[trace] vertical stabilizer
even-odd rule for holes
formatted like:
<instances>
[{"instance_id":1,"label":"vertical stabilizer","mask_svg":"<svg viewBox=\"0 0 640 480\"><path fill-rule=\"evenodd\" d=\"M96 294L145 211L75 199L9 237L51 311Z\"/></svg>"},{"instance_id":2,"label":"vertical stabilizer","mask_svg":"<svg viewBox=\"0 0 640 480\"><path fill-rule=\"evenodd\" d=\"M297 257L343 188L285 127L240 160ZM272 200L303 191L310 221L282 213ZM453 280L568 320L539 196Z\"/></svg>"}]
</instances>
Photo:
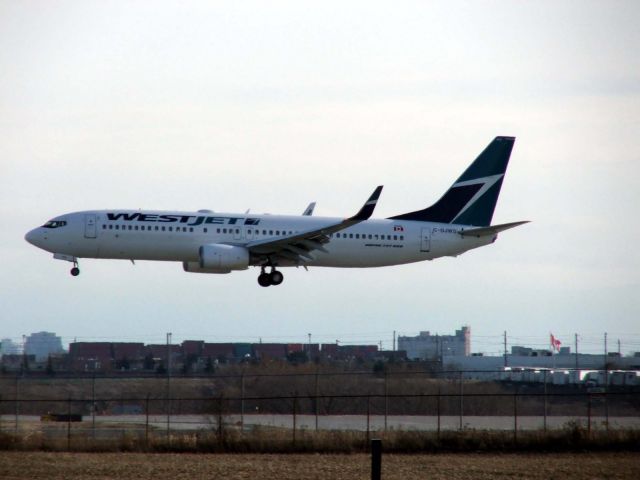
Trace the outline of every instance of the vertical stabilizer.
<instances>
[{"instance_id":1,"label":"vertical stabilizer","mask_svg":"<svg viewBox=\"0 0 640 480\"><path fill-rule=\"evenodd\" d=\"M392 217L390 219L425 221L480 226L489 226L493 215L511 153L516 137L500 136L495 138L436 203L425 209Z\"/></svg>"}]
</instances>

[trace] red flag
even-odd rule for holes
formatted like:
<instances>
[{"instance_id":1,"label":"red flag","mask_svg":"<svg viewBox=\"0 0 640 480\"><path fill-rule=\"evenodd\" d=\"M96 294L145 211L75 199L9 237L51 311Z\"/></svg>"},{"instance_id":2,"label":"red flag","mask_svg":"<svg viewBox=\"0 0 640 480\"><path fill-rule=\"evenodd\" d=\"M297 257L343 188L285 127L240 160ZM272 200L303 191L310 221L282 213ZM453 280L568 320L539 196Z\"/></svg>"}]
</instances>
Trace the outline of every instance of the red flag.
<instances>
[{"instance_id":1,"label":"red flag","mask_svg":"<svg viewBox=\"0 0 640 480\"><path fill-rule=\"evenodd\" d=\"M550 341L552 349L553 350L555 350L559 352L561 344L561 342L559 339L555 338L553 334L550 334Z\"/></svg>"}]
</instances>

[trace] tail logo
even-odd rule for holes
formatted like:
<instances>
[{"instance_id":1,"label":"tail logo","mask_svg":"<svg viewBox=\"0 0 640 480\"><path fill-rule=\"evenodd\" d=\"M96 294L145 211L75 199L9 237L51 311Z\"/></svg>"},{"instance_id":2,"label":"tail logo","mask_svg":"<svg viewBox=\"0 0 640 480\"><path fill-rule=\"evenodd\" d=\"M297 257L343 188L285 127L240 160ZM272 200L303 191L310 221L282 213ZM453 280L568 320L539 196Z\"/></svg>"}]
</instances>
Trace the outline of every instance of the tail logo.
<instances>
[{"instance_id":1,"label":"tail logo","mask_svg":"<svg viewBox=\"0 0 640 480\"><path fill-rule=\"evenodd\" d=\"M500 180L504 177L504 173L475 179L456 183L451 188L463 187L473 185L482 185L480 189L475 194L460 211L453 220L452 223L455 223L457 219L492 187Z\"/></svg>"}]
</instances>

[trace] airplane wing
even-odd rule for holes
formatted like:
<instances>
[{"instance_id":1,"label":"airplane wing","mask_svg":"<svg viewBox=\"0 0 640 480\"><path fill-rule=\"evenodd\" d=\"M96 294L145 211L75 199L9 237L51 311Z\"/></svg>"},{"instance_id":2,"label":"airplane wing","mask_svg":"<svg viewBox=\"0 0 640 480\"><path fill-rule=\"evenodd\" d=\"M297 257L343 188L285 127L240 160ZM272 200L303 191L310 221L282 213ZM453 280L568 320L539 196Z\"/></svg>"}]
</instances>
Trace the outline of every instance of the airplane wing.
<instances>
[{"instance_id":1,"label":"airplane wing","mask_svg":"<svg viewBox=\"0 0 640 480\"><path fill-rule=\"evenodd\" d=\"M305 210L302 215L305 216L312 216L313 214L314 209L316 205L316 202L311 202Z\"/></svg>"},{"instance_id":2,"label":"airplane wing","mask_svg":"<svg viewBox=\"0 0 640 480\"><path fill-rule=\"evenodd\" d=\"M265 257L269 259L273 257L280 257L301 264L315 258L311 252L316 250L327 253L323 245L329 242L329 235L347 228L370 218L374 210L383 186L378 186L359 211L353 216L336 223L312 230L283 237L273 238L251 242L246 245L251 254Z\"/></svg>"},{"instance_id":3,"label":"airplane wing","mask_svg":"<svg viewBox=\"0 0 640 480\"><path fill-rule=\"evenodd\" d=\"M505 230L519 226L530 222L528 221L518 221L520 222L515 222L485 227L472 228L460 230L458 233L463 236L473 236L480 237L484 236L493 235Z\"/></svg>"}]
</instances>

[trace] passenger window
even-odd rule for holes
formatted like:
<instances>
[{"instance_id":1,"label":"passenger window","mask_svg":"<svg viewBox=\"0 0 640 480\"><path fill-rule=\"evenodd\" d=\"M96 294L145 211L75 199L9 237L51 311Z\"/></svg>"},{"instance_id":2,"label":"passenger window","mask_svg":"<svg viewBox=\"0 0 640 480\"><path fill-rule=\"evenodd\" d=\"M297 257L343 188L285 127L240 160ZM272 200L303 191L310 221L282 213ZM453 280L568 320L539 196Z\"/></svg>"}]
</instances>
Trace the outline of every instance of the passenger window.
<instances>
[{"instance_id":1,"label":"passenger window","mask_svg":"<svg viewBox=\"0 0 640 480\"><path fill-rule=\"evenodd\" d=\"M360 237L359 233L358 235L357 233L355 236L356 239L359 239Z\"/></svg>"},{"instance_id":2,"label":"passenger window","mask_svg":"<svg viewBox=\"0 0 640 480\"><path fill-rule=\"evenodd\" d=\"M273 235L273 230L269 230L269 235Z\"/></svg>"},{"instance_id":3,"label":"passenger window","mask_svg":"<svg viewBox=\"0 0 640 480\"><path fill-rule=\"evenodd\" d=\"M248 229L247 232L248 235L251 235L251 229Z\"/></svg>"},{"instance_id":4,"label":"passenger window","mask_svg":"<svg viewBox=\"0 0 640 480\"><path fill-rule=\"evenodd\" d=\"M236 234L239 234L240 232L240 230L238 229L236 229Z\"/></svg>"},{"instance_id":5,"label":"passenger window","mask_svg":"<svg viewBox=\"0 0 640 480\"><path fill-rule=\"evenodd\" d=\"M115 228L117 230L119 230L119 225L116 225Z\"/></svg>"},{"instance_id":6,"label":"passenger window","mask_svg":"<svg viewBox=\"0 0 640 480\"><path fill-rule=\"evenodd\" d=\"M190 227L189 230L191 232L195 231L194 230L193 227Z\"/></svg>"},{"instance_id":7,"label":"passenger window","mask_svg":"<svg viewBox=\"0 0 640 480\"><path fill-rule=\"evenodd\" d=\"M140 228L137 226L138 225L134 226L134 230L138 230Z\"/></svg>"},{"instance_id":8,"label":"passenger window","mask_svg":"<svg viewBox=\"0 0 640 480\"><path fill-rule=\"evenodd\" d=\"M227 229L225 228L222 229L223 234L226 234L227 233Z\"/></svg>"},{"instance_id":9,"label":"passenger window","mask_svg":"<svg viewBox=\"0 0 640 480\"><path fill-rule=\"evenodd\" d=\"M208 229L207 231L207 228L205 228L203 229L204 233L207 233Z\"/></svg>"},{"instance_id":10,"label":"passenger window","mask_svg":"<svg viewBox=\"0 0 640 480\"><path fill-rule=\"evenodd\" d=\"M349 238L352 239L353 238L353 234L349 234Z\"/></svg>"},{"instance_id":11,"label":"passenger window","mask_svg":"<svg viewBox=\"0 0 640 480\"><path fill-rule=\"evenodd\" d=\"M374 237L375 240L378 240L378 234L375 234Z\"/></svg>"},{"instance_id":12,"label":"passenger window","mask_svg":"<svg viewBox=\"0 0 640 480\"><path fill-rule=\"evenodd\" d=\"M216 233L220 234L221 230L222 229L218 228L217 229Z\"/></svg>"},{"instance_id":13,"label":"passenger window","mask_svg":"<svg viewBox=\"0 0 640 480\"><path fill-rule=\"evenodd\" d=\"M339 238L340 238L340 233L336 233L336 237Z\"/></svg>"},{"instance_id":14,"label":"passenger window","mask_svg":"<svg viewBox=\"0 0 640 480\"><path fill-rule=\"evenodd\" d=\"M393 240L397 240L398 239L396 234L395 236L394 234L393 239Z\"/></svg>"},{"instance_id":15,"label":"passenger window","mask_svg":"<svg viewBox=\"0 0 640 480\"><path fill-rule=\"evenodd\" d=\"M168 227L168 229L171 233L173 231L173 227L169 226L171 227Z\"/></svg>"},{"instance_id":16,"label":"passenger window","mask_svg":"<svg viewBox=\"0 0 640 480\"><path fill-rule=\"evenodd\" d=\"M404 236L401 235L400 238L400 240L404 240Z\"/></svg>"},{"instance_id":17,"label":"passenger window","mask_svg":"<svg viewBox=\"0 0 640 480\"><path fill-rule=\"evenodd\" d=\"M105 224L103 224L102 227L104 229L106 229L107 228Z\"/></svg>"},{"instance_id":18,"label":"passenger window","mask_svg":"<svg viewBox=\"0 0 640 480\"><path fill-rule=\"evenodd\" d=\"M160 227L156 226L154 227L155 231L158 231L160 229L158 228Z\"/></svg>"},{"instance_id":19,"label":"passenger window","mask_svg":"<svg viewBox=\"0 0 640 480\"><path fill-rule=\"evenodd\" d=\"M113 225L109 225L109 229L113 229Z\"/></svg>"},{"instance_id":20,"label":"passenger window","mask_svg":"<svg viewBox=\"0 0 640 480\"><path fill-rule=\"evenodd\" d=\"M280 231L276 230L275 234L276 232L276 235L280 235Z\"/></svg>"}]
</instances>

